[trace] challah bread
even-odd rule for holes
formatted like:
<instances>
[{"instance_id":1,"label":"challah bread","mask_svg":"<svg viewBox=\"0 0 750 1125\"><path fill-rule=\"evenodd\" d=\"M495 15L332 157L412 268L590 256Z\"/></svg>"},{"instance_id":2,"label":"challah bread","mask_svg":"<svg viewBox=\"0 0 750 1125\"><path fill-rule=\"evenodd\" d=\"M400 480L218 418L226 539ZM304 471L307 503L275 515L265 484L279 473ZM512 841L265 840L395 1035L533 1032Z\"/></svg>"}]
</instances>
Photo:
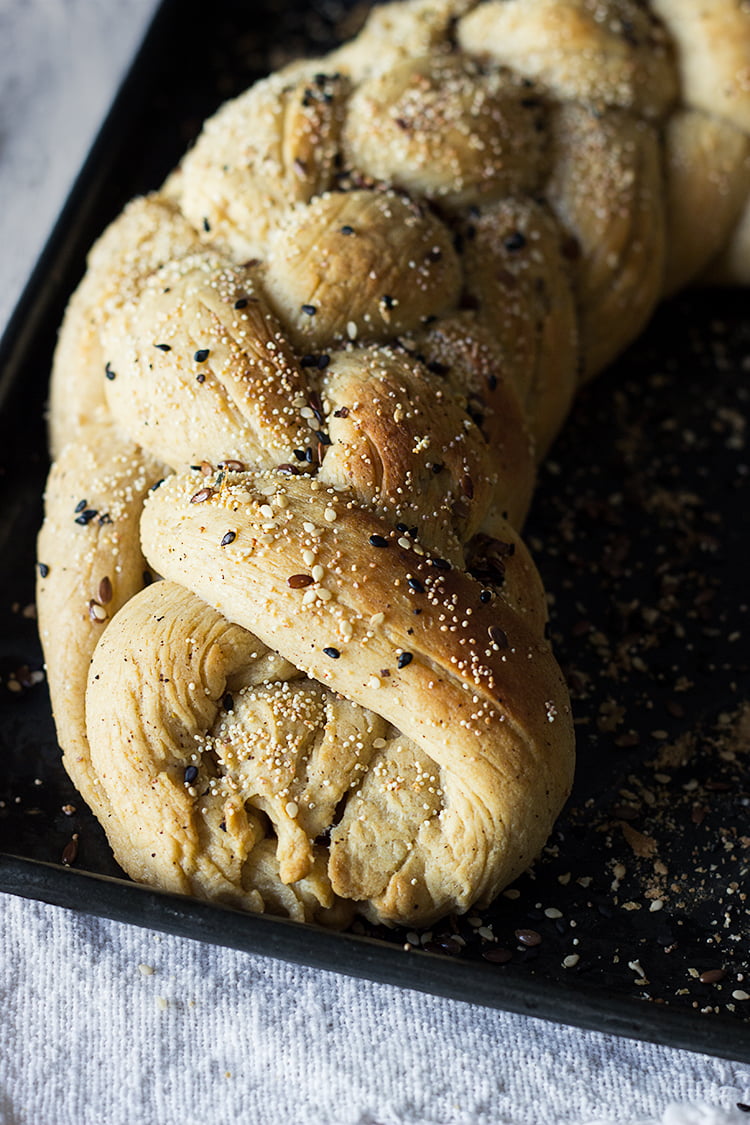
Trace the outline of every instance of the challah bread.
<instances>
[{"instance_id":1,"label":"challah bread","mask_svg":"<svg viewBox=\"0 0 750 1125\"><path fill-rule=\"evenodd\" d=\"M574 729L565 687L545 637L546 595L519 533L531 499L536 465L555 438L580 382L596 374L640 332L661 296L710 269L740 279L750 271L746 233L750 181L746 111L750 8L733 0L717 2L713 38L702 36L703 4L624 0L408 0L376 9L359 36L324 59L292 64L218 110L162 191L131 203L98 242L62 326L52 378L50 429L54 457L39 545L38 605L55 718L67 770L101 820L120 864L138 881L254 909L342 926L357 911L378 922L417 925L488 900L535 859L571 787Z\"/></svg>"}]
</instances>

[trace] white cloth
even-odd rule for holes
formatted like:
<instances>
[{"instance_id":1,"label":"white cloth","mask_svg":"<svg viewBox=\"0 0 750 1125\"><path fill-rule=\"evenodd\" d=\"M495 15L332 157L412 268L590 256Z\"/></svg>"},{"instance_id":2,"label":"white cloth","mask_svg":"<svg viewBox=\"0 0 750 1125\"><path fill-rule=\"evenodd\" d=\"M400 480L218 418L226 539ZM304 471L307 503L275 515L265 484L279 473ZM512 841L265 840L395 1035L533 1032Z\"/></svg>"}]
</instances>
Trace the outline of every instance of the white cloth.
<instances>
[{"instance_id":1,"label":"white cloth","mask_svg":"<svg viewBox=\"0 0 750 1125\"><path fill-rule=\"evenodd\" d=\"M750 1067L564 1027L190 942L0 894L0 1125L332 1125L734 1125L750 1125L736 1103L750 1103ZM0 328L4 324L106 109L126 62L155 4L149 0L0 0Z\"/></svg>"},{"instance_id":2,"label":"white cloth","mask_svg":"<svg viewBox=\"0 0 750 1125\"><path fill-rule=\"evenodd\" d=\"M0 1124L5 1125L230 1125L585 1125L659 1121L666 1125L746 1125L750 1118L736 1109L736 1103L750 1100L750 1067L638 1043L303 968L75 914L61 909L1 896L3 964L0 995L3 1028L0 1055ZM701 1102L714 1109L683 1108Z\"/></svg>"}]
</instances>

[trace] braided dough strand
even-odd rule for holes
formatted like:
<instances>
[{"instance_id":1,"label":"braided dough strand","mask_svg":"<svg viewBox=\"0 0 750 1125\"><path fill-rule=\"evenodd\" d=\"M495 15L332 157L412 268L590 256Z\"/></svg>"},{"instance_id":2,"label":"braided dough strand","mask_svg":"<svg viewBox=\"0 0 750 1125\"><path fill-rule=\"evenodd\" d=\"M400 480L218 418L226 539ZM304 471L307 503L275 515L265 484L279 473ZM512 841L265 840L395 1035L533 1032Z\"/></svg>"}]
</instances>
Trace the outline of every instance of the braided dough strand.
<instances>
[{"instance_id":1,"label":"braided dough strand","mask_svg":"<svg viewBox=\"0 0 750 1125\"><path fill-rule=\"evenodd\" d=\"M491 898L537 855L571 786L574 732L563 680L545 638L547 599L519 533L531 499L536 466L554 440L580 383L600 371L640 332L661 297L699 276L750 280L750 6L746 0L483 0L407 0L375 9L358 38L325 58L293 64L220 108L159 193L134 201L99 239L63 324L52 377L50 431L54 457L40 539L39 613L54 712L66 768L104 825L118 860L136 880L241 906L341 926L357 911L376 921L414 925Z\"/></svg>"}]
</instances>

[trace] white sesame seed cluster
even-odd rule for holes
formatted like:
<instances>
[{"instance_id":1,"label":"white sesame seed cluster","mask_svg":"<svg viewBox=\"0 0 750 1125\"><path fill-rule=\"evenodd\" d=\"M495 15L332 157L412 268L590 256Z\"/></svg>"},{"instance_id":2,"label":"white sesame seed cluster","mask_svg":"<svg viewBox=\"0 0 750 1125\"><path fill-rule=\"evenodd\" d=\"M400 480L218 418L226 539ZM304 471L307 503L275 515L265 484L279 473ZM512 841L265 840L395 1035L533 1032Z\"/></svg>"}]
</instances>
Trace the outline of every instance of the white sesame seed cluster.
<instances>
[{"instance_id":1,"label":"white sesame seed cluster","mask_svg":"<svg viewBox=\"0 0 750 1125\"><path fill-rule=\"evenodd\" d=\"M736 0L429 0L409 0L376 8L359 36L326 58L295 64L259 83L217 112L160 192L132 202L96 244L62 327L51 387L50 430L54 458L39 545L39 614L57 728L67 770L102 822L121 866L143 882L244 907L342 926L357 910L374 920L413 926L490 899L534 859L570 789L573 763L572 721L565 687L545 637L545 593L518 533L531 499L535 469L565 418L577 386L601 370L639 333L659 299L697 277L750 282L750 5Z\"/></svg>"}]
</instances>

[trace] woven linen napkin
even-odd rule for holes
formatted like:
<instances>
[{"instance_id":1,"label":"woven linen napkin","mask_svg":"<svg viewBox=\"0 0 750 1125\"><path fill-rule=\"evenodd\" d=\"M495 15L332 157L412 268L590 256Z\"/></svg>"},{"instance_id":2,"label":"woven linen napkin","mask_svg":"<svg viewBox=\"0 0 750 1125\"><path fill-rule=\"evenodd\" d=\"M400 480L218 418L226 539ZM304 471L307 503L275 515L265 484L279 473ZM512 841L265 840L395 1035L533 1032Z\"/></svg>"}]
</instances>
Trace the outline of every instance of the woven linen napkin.
<instances>
[{"instance_id":1,"label":"woven linen napkin","mask_svg":"<svg viewBox=\"0 0 750 1125\"><path fill-rule=\"evenodd\" d=\"M750 1119L736 1104L750 1102L750 1067L562 1026L305 968L105 921L37 903L0 895L2 1048L0 1052L0 1125L318 1125L603 1125L659 1122L663 1125L745 1125Z\"/></svg>"}]
</instances>

